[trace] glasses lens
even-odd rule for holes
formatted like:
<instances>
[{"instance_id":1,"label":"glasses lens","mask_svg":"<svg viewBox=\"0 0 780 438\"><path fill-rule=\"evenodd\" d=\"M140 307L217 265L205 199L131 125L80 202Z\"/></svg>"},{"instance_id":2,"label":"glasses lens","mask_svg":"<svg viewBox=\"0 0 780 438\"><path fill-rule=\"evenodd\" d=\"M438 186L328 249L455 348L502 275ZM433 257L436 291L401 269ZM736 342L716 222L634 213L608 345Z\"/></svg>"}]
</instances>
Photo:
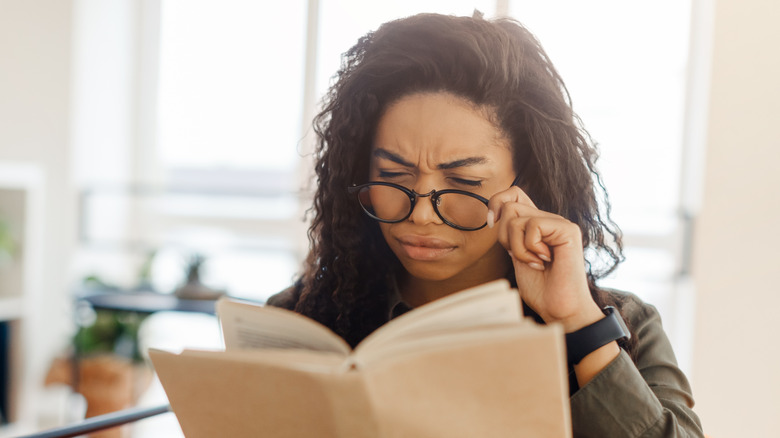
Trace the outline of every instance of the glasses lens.
<instances>
[{"instance_id":1,"label":"glasses lens","mask_svg":"<svg viewBox=\"0 0 780 438\"><path fill-rule=\"evenodd\" d=\"M390 186L380 185L371 185L361 189L358 195L359 201L365 211L372 217L385 221L399 221L405 218L409 213L411 209L411 202L408 195L399 189Z\"/></svg>"},{"instance_id":2,"label":"glasses lens","mask_svg":"<svg viewBox=\"0 0 780 438\"><path fill-rule=\"evenodd\" d=\"M437 207L440 215L446 220L460 227L469 229L474 228L479 228L485 225L488 208L486 204L478 199L468 195L456 193L447 193L439 195Z\"/></svg>"}]
</instances>

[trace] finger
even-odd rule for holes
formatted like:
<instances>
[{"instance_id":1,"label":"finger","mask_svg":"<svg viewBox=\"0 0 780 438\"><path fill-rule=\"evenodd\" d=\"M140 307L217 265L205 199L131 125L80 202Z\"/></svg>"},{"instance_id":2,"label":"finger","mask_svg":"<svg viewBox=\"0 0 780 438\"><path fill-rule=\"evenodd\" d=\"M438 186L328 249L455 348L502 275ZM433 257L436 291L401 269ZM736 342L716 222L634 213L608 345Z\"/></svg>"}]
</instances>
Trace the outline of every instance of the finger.
<instances>
[{"instance_id":1,"label":"finger","mask_svg":"<svg viewBox=\"0 0 780 438\"><path fill-rule=\"evenodd\" d=\"M536 209L535 205L528 195L523 190L516 186L514 186L501 192L497 193L490 198L488 202L488 226L493 226L489 225L498 221L501 216L501 206L508 203L519 203Z\"/></svg>"},{"instance_id":2,"label":"finger","mask_svg":"<svg viewBox=\"0 0 780 438\"><path fill-rule=\"evenodd\" d=\"M506 246L510 255L515 259L526 264L530 267L537 270L544 270L544 262L535 252L531 251L526 244L527 240L526 233L526 227L528 220L524 218L513 218L506 228Z\"/></svg>"},{"instance_id":3,"label":"finger","mask_svg":"<svg viewBox=\"0 0 780 438\"><path fill-rule=\"evenodd\" d=\"M503 218L499 226L499 236L508 236L509 230L519 227L523 229L525 237L524 248L533 253L541 260L550 263L554 256L552 248L561 244L570 243L581 245L581 232L578 226L570 221L558 215L542 211L528 205L517 203L507 203L501 206L501 214ZM500 237L508 250L510 244L507 237Z\"/></svg>"},{"instance_id":4,"label":"finger","mask_svg":"<svg viewBox=\"0 0 780 438\"><path fill-rule=\"evenodd\" d=\"M582 258L582 231L578 225L561 217L554 218L537 216L529 219L525 226L526 241L525 245L530 251L534 252L543 260L547 257L558 260L562 257L568 257Z\"/></svg>"},{"instance_id":5,"label":"finger","mask_svg":"<svg viewBox=\"0 0 780 438\"><path fill-rule=\"evenodd\" d=\"M501 203L497 201L492 209L488 210L486 221L489 228L491 228L502 218L529 217L535 215L545 213L540 211L532 204L523 203L515 201L509 201ZM489 201L493 203L493 198Z\"/></svg>"},{"instance_id":6,"label":"finger","mask_svg":"<svg viewBox=\"0 0 780 438\"><path fill-rule=\"evenodd\" d=\"M546 262L552 262L553 255L548 244L545 243L545 239L549 239L552 233L551 230L555 230L557 226L565 226L567 221L560 219L554 219L535 217L527 220L525 224L524 245L528 250L532 252L540 259Z\"/></svg>"},{"instance_id":7,"label":"finger","mask_svg":"<svg viewBox=\"0 0 780 438\"><path fill-rule=\"evenodd\" d=\"M563 219L558 216L539 210L534 207L529 205L513 202L501 205L502 217L504 218L499 225L498 236L499 240L506 249L512 248L512 243L510 237L510 231L515 235L519 235L518 232L522 231L524 235L527 226L527 222L532 219L540 216L552 219ZM534 260L521 259L526 263L540 263L552 261L552 254L549 248L542 243L541 246L530 247L523 242L522 246L524 251L531 251L535 254Z\"/></svg>"},{"instance_id":8,"label":"finger","mask_svg":"<svg viewBox=\"0 0 780 438\"><path fill-rule=\"evenodd\" d=\"M511 252L508 253L513 263L516 273L523 269L530 269L534 271L542 272L546 269L544 265L536 262L529 263L525 263L515 258Z\"/></svg>"},{"instance_id":9,"label":"finger","mask_svg":"<svg viewBox=\"0 0 780 438\"><path fill-rule=\"evenodd\" d=\"M508 233L513 224L524 228L525 224L521 221L514 222L513 219L518 219L522 218L526 220L535 214L538 214L538 210L531 206L514 202L508 202L500 205L501 217L504 218L498 225L498 233L499 241L504 245L506 249L510 248Z\"/></svg>"},{"instance_id":10,"label":"finger","mask_svg":"<svg viewBox=\"0 0 780 438\"><path fill-rule=\"evenodd\" d=\"M543 217L563 219L558 215L541 210L535 207L534 205L520 202L507 202L499 205L499 213L495 214L493 210L489 210L487 217L488 226L490 227L491 223L495 224L499 221L499 217L508 220L513 218L522 217L528 218L535 217Z\"/></svg>"}]
</instances>

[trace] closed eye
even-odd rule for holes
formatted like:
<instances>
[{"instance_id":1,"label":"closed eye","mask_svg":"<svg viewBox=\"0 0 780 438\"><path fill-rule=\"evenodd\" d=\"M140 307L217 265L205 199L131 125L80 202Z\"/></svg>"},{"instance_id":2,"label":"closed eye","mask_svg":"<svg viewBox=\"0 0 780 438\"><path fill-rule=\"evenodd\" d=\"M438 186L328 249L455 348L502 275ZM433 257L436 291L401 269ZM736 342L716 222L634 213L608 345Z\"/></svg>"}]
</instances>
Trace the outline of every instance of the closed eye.
<instances>
[{"instance_id":1,"label":"closed eye","mask_svg":"<svg viewBox=\"0 0 780 438\"><path fill-rule=\"evenodd\" d=\"M389 171L379 170L378 175L379 178L390 179L396 179L408 175L408 173L402 172L393 172Z\"/></svg>"},{"instance_id":2,"label":"closed eye","mask_svg":"<svg viewBox=\"0 0 780 438\"><path fill-rule=\"evenodd\" d=\"M457 178L453 177L449 179L455 183L455 184L472 188L477 188L482 187L482 181L480 180L473 180L461 178Z\"/></svg>"}]
</instances>

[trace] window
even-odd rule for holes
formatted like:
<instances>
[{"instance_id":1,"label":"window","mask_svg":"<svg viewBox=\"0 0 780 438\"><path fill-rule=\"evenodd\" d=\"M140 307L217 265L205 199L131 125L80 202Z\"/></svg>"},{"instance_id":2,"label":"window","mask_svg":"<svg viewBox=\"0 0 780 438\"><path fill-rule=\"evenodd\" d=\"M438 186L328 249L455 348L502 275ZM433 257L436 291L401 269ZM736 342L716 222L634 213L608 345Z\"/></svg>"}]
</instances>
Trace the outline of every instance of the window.
<instances>
[{"instance_id":1,"label":"window","mask_svg":"<svg viewBox=\"0 0 780 438\"><path fill-rule=\"evenodd\" d=\"M262 300L292 283L305 247L305 227L301 220L304 208L299 189L302 143L304 71L307 10L303 1L280 2L187 0L163 0L161 4L156 164L163 176L165 190L150 197L144 215L156 217L143 232L161 246L158 284L168 290L179 280L181 270L175 261L185 251L198 251L208 256L205 281L212 286L223 287L235 295Z\"/></svg>"},{"instance_id":2,"label":"window","mask_svg":"<svg viewBox=\"0 0 780 438\"><path fill-rule=\"evenodd\" d=\"M165 169L217 169L280 173L297 172L297 145L301 137L306 10L302 1L277 2L190 0L163 0L162 5L160 47L160 70L158 104L159 159Z\"/></svg>"}]
</instances>

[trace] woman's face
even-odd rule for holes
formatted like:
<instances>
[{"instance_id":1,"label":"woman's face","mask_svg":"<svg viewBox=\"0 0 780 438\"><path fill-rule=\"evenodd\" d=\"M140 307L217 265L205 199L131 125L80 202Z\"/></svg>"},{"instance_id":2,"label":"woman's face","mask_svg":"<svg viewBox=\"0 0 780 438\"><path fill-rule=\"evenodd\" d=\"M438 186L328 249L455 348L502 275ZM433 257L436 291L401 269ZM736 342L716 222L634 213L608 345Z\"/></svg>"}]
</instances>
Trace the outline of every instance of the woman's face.
<instances>
[{"instance_id":1,"label":"woman's face","mask_svg":"<svg viewBox=\"0 0 780 438\"><path fill-rule=\"evenodd\" d=\"M372 149L369 180L392 182L406 187L420 194L428 194L431 190L458 189L475 193L487 198L510 187L515 178L509 141L489 119L487 110L477 108L467 100L448 93L439 92L414 94L404 97L389 107L379 121ZM509 265L506 251L498 244L496 230L486 227L476 231L462 231L446 225L435 212L429 197L419 198L410 217L400 223L379 223L385 240L411 276L423 280L459 280L475 284L504 276Z\"/></svg>"}]
</instances>

